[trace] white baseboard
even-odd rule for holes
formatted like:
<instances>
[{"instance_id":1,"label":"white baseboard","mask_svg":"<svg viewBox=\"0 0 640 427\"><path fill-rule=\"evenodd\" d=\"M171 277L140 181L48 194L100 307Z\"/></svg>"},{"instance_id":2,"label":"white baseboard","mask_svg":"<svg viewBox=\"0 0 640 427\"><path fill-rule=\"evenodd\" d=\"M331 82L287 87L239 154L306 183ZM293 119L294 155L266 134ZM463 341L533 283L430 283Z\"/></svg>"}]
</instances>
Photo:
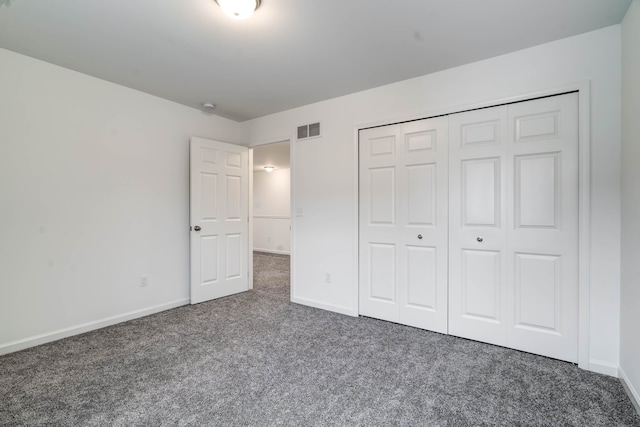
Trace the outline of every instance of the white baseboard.
<instances>
[{"instance_id":1,"label":"white baseboard","mask_svg":"<svg viewBox=\"0 0 640 427\"><path fill-rule=\"evenodd\" d=\"M0 344L0 355L3 355L50 342L109 326L160 312L185 305L189 304L190 300L186 298L159 305L122 314L58 330L7 343Z\"/></svg>"},{"instance_id":2,"label":"white baseboard","mask_svg":"<svg viewBox=\"0 0 640 427\"><path fill-rule=\"evenodd\" d=\"M640 416L640 393L636 390L626 374L625 373L621 366L618 371L619 371L619 377L623 386L634 406Z\"/></svg>"},{"instance_id":3,"label":"white baseboard","mask_svg":"<svg viewBox=\"0 0 640 427\"><path fill-rule=\"evenodd\" d=\"M290 252L288 251L282 251L271 249L253 248L253 251L256 252L262 252L276 254L286 255L290 255Z\"/></svg>"},{"instance_id":4,"label":"white baseboard","mask_svg":"<svg viewBox=\"0 0 640 427\"><path fill-rule=\"evenodd\" d=\"M594 372L618 378L619 365L614 363L607 362L593 359L592 358L589 362L588 370Z\"/></svg>"},{"instance_id":5,"label":"white baseboard","mask_svg":"<svg viewBox=\"0 0 640 427\"><path fill-rule=\"evenodd\" d=\"M324 303L309 299L292 296L291 302L325 310L354 317L358 317L358 313L354 309L347 307L333 305Z\"/></svg>"}]
</instances>

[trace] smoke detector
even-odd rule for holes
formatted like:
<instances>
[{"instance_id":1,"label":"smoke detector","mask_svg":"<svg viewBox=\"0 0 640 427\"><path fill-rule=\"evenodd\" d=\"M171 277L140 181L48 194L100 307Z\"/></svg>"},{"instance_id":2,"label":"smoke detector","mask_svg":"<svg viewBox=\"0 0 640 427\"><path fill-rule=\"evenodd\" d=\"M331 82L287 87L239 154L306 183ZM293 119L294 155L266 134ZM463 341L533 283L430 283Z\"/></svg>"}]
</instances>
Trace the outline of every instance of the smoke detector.
<instances>
[{"instance_id":1,"label":"smoke detector","mask_svg":"<svg viewBox=\"0 0 640 427\"><path fill-rule=\"evenodd\" d=\"M214 110L216 106L214 105L216 104L209 103L206 103L202 104L202 111L206 113L213 113Z\"/></svg>"}]
</instances>

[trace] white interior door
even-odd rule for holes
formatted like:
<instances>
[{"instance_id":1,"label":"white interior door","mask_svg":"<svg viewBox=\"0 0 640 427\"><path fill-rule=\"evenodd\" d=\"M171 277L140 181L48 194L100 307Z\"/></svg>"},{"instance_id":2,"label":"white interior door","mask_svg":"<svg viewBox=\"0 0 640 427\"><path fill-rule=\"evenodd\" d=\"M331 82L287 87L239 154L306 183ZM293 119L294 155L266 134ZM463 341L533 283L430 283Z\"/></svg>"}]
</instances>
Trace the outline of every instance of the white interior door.
<instances>
[{"instance_id":1,"label":"white interior door","mask_svg":"<svg viewBox=\"0 0 640 427\"><path fill-rule=\"evenodd\" d=\"M363 130L359 134L359 310L360 314L575 362L578 354L578 94L574 93L412 122Z\"/></svg>"},{"instance_id":2,"label":"white interior door","mask_svg":"<svg viewBox=\"0 0 640 427\"><path fill-rule=\"evenodd\" d=\"M457 114L450 116L450 281L449 330L451 334L531 352L577 363L578 311L578 128L577 93Z\"/></svg>"},{"instance_id":3,"label":"white interior door","mask_svg":"<svg viewBox=\"0 0 640 427\"><path fill-rule=\"evenodd\" d=\"M507 304L507 217L506 184L507 106L450 115L449 119L450 131L449 151L450 157L450 187L449 292L449 332L454 335L500 345L507 346L505 310Z\"/></svg>"},{"instance_id":4,"label":"white interior door","mask_svg":"<svg viewBox=\"0 0 640 427\"><path fill-rule=\"evenodd\" d=\"M360 314L431 330L446 333L447 325L447 118L437 118L370 129L361 131L359 140L360 182L360 224L359 261L360 269L359 310Z\"/></svg>"},{"instance_id":5,"label":"white interior door","mask_svg":"<svg viewBox=\"0 0 640 427\"><path fill-rule=\"evenodd\" d=\"M248 245L248 149L245 147L196 137L192 137L190 143L190 210L191 234L190 238L191 260L191 278L190 282L191 302L193 304L249 290Z\"/></svg>"},{"instance_id":6,"label":"white interior door","mask_svg":"<svg viewBox=\"0 0 640 427\"><path fill-rule=\"evenodd\" d=\"M578 164L578 93L509 105L509 134L512 139L508 147L509 180L507 189L512 199L508 206L509 227L508 248L509 257L508 274L510 284L508 297L511 302L509 340L510 347L577 363L578 359Z\"/></svg>"}]
</instances>

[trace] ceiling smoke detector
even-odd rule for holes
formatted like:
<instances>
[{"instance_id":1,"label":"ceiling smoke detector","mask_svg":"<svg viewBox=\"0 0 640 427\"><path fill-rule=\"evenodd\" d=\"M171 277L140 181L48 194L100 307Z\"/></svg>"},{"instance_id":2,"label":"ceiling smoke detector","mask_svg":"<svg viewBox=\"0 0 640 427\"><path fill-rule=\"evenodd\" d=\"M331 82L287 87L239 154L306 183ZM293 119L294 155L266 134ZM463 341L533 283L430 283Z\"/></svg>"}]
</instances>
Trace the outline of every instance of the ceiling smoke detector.
<instances>
[{"instance_id":1,"label":"ceiling smoke detector","mask_svg":"<svg viewBox=\"0 0 640 427\"><path fill-rule=\"evenodd\" d=\"M216 104L209 103L206 103L202 104L202 111L206 113L213 113L214 110L216 106L214 105Z\"/></svg>"}]
</instances>

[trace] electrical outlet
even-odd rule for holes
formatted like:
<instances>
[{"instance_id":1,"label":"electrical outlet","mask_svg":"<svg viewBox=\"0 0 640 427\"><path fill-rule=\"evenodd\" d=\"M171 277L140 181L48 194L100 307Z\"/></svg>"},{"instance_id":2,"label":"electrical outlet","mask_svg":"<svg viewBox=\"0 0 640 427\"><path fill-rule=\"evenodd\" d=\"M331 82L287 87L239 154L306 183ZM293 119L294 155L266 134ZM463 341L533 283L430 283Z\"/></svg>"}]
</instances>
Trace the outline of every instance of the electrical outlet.
<instances>
[{"instance_id":1,"label":"electrical outlet","mask_svg":"<svg viewBox=\"0 0 640 427\"><path fill-rule=\"evenodd\" d=\"M325 273L325 282L327 283L331 283L331 274L329 273Z\"/></svg>"},{"instance_id":2,"label":"electrical outlet","mask_svg":"<svg viewBox=\"0 0 640 427\"><path fill-rule=\"evenodd\" d=\"M147 287L149 283L149 276L145 274L140 276L140 287Z\"/></svg>"}]
</instances>

